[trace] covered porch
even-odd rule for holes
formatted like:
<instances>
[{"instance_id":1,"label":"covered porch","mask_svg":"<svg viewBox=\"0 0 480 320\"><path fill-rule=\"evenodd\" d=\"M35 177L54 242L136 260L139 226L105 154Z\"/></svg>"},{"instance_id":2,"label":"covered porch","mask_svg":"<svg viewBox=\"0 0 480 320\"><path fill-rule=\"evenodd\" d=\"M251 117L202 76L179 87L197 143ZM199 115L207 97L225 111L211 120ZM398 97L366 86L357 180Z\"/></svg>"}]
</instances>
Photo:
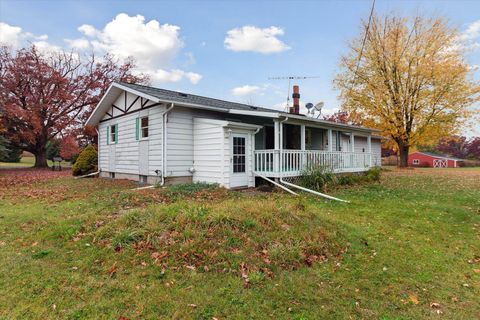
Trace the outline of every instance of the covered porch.
<instances>
[{"instance_id":1,"label":"covered porch","mask_svg":"<svg viewBox=\"0 0 480 320\"><path fill-rule=\"evenodd\" d=\"M376 164L372 155L372 138L370 132L363 132L345 127L341 128L307 124L296 121L274 121L273 126L266 126L255 135L254 164L254 174L270 177L286 177L299 176L308 168L320 166L328 167L335 172L358 172L367 170Z\"/></svg>"}]
</instances>

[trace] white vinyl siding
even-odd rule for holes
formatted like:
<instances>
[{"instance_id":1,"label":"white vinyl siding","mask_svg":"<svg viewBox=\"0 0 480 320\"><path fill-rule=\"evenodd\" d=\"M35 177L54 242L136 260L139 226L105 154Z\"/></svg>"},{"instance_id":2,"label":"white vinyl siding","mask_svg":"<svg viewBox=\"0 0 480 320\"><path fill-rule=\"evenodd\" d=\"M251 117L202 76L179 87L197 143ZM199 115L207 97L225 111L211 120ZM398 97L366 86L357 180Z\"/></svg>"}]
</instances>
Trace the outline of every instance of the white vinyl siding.
<instances>
[{"instance_id":1,"label":"white vinyl siding","mask_svg":"<svg viewBox=\"0 0 480 320\"><path fill-rule=\"evenodd\" d=\"M194 161L193 166L195 170L193 177L193 182L200 182L217 183L223 185L224 181L223 176L223 170L222 166L223 160L222 146L224 135L223 128L217 123L215 123L208 119L204 119L194 118L194 138L193 142L194 146Z\"/></svg>"},{"instance_id":2,"label":"white vinyl siding","mask_svg":"<svg viewBox=\"0 0 480 320\"><path fill-rule=\"evenodd\" d=\"M115 119L104 121L99 124L99 147L100 151L99 158L99 163L101 171L111 171L113 167L116 172L138 175L140 173L139 162L140 153L139 146L140 141L136 139L136 119L140 117L149 116L149 139L150 141L143 141L143 143L148 143L148 152L144 153L148 158L148 175L156 176L155 169L162 169L162 113L166 107L162 106L156 106L151 108L140 110L140 98L136 102L131 108L129 114L123 115L114 112ZM118 139L116 144L107 143L106 139L108 126L118 124ZM123 93L121 93L114 104L123 108L125 99ZM127 94L127 107L134 101L136 96ZM115 164L109 163L114 159Z\"/></svg>"},{"instance_id":3,"label":"white vinyl siding","mask_svg":"<svg viewBox=\"0 0 480 320\"><path fill-rule=\"evenodd\" d=\"M193 119L198 117L201 118L219 119L218 115L213 112L180 107L174 107L168 115L167 130L167 152L166 156L167 162L166 177L178 177L189 176L193 175L188 171L193 165Z\"/></svg>"}]
</instances>

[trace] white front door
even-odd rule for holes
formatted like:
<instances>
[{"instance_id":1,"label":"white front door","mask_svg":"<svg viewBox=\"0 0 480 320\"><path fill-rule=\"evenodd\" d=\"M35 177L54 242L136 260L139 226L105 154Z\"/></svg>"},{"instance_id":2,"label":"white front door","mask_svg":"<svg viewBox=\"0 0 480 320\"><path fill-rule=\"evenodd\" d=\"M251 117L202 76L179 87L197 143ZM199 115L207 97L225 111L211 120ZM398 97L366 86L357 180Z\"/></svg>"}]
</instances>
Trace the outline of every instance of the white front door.
<instances>
[{"instance_id":1,"label":"white front door","mask_svg":"<svg viewBox=\"0 0 480 320\"><path fill-rule=\"evenodd\" d=\"M231 147L230 148L231 155L230 186L231 188L240 187L247 187L249 178L249 169L250 153L248 152L249 148L249 135L245 134L232 134L230 142Z\"/></svg>"}]
</instances>

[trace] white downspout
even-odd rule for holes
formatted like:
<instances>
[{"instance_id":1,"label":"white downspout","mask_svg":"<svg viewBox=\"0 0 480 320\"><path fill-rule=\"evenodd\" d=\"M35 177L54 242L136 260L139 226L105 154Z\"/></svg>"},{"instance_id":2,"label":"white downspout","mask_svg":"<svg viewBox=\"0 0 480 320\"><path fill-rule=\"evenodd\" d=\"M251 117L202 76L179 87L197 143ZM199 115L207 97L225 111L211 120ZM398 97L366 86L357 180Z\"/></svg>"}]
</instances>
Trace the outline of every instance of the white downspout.
<instances>
[{"instance_id":1,"label":"white downspout","mask_svg":"<svg viewBox=\"0 0 480 320\"><path fill-rule=\"evenodd\" d=\"M170 111L175 107L174 103L171 103L171 106L162 113L162 125L163 129L162 138L162 167L161 182L160 186L163 186L165 182L166 166L166 154L167 134L167 116Z\"/></svg>"}]
</instances>

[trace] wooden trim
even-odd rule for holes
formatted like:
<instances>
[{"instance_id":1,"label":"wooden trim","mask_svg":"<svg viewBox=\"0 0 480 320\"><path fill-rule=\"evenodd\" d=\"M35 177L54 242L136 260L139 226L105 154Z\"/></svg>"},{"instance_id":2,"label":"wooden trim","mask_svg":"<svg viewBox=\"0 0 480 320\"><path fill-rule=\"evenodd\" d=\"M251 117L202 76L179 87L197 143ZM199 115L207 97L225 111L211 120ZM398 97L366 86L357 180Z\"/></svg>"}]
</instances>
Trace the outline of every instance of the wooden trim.
<instances>
[{"instance_id":1,"label":"wooden trim","mask_svg":"<svg viewBox=\"0 0 480 320\"><path fill-rule=\"evenodd\" d=\"M141 108L143 109L149 101L149 99L145 99L145 101L142 100L145 98L140 98L142 99L141 102Z\"/></svg>"},{"instance_id":2,"label":"wooden trim","mask_svg":"<svg viewBox=\"0 0 480 320\"><path fill-rule=\"evenodd\" d=\"M125 113L125 110L123 110L115 105L113 103L112 106L112 112L114 107L116 109L123 113ZM112 113L113 115L113 112Z\"/></svg>"},{"instance_id":3,"label":"wooden trim","mask_svg":"<svg viewBox=\"0 0 480 320\"><path fill-rule=\"evenodd\" d=\"M126 108L125 112L128 112L138 100L138 99L141 97L137 96L127 109Z\"/></svg>"},{"instance_id":4,"label":"wooden trim","mask_svg":"<svg viewBox=\"0 0 480 320\"><path fill-rule=\"evenodd\" d=\"M124 113L125 114L115 116L108 119L104 119L100 120L100 123L114 119L127 115L137 112L138 112L138 110L135 110ZM157 106L163 104L161 103L155 103L155 104L148 106L142 109L149 109L149 108Z\"/></svg>"}]
</instances>

